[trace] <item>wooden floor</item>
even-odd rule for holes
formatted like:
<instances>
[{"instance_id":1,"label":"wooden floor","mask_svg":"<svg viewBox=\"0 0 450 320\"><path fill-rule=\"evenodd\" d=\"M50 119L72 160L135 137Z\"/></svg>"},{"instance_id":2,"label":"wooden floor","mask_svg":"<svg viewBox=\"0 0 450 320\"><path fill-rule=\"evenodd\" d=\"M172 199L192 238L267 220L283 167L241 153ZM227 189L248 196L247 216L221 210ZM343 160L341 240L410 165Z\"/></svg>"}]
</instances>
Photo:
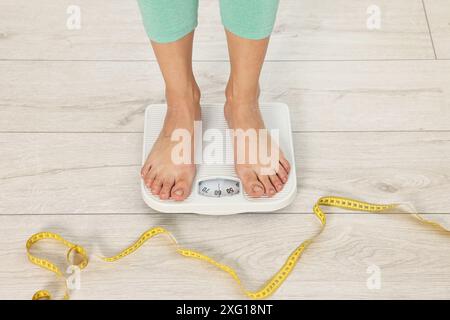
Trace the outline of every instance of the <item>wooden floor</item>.
<instances>
[{"instance_id":1,"label":"wooden floor","mask_svg":"<svg viewBox=\"0 0 450 320\"><path fill-rule=\"evenodd\" d=\"M159 225L169 228L183 245L200 250L236 268L249 288L256 289L275 272L293 248L317 230L319 224L311 214L311 208L318 197L330 194L384 202L409 201L421 212L450 224L450 6L447 0L376 0L381 10L381 30L367 30L369 0L282 0L262 79L262 100L288 103L292 112L299 193L294 203L280 212L220 217L158 214L146 207L140 196L139 177L144 109L149 103L163 103L163 84L134 0L78 0L82 15L81 30L68 30L66 26L68 0L1 0L0 8L0 298L29 299L36 289L46 288L61 294L61 285L52 274L30 264L25 255L25 241L31 234L45 230L57 232L86 247L92 255L92 262L82 274L82 289L72 296L77 299L152 299L243 298L237 287L226 275L207 265L177 256L164 238L155 239L141 251L115 264L101 263L94 255L111 255L130 243L148 227ZM380 299L399 298L450 299L450 237L434 231L403 215L346 214L334 212L324 233L309 249L285 285L274 295L275 299L360 298ZM195 71L206 103L223 102L223 92L229 68L225 39L220 21L217 1L200 1L200 24L197 31L194 58ZM367 284L373 264L380 269L381 289L369 289ZM43 244L39 252L47 252L54 247Z\"/></svg>"}]
</instances>

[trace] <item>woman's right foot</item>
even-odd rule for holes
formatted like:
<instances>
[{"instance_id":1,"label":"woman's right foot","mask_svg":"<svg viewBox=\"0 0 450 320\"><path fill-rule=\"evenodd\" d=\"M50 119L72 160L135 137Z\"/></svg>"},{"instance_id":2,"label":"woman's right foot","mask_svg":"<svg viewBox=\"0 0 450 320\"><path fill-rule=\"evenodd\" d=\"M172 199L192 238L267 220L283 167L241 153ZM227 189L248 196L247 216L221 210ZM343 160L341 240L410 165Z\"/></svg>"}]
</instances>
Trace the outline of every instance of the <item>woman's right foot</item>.
<instances>
[{"instance_id":1,"label":"woman's right foot","mask_svg":"<svg viewBox=\"0 0 450 320\"><path fill-rule=\"evenodd\" d=\"M194 129L194 122L201 120L200 109L200 92L196 84L193 84L192 89L182 94L166 93L167 103L168 107L163 127L160 134L151 151L144 165L141 170L141 175L145 184L153 194L158 196L162 200L166 200L171 199L181 201L185 199L190 195L195 174L196 169L194 161L194 152L191 152L191 156L190 163L185 163L177 164L172 157L172 151L179 141L172 141L172 133L177 129L184 129L190 134L191 142L191 146L193 146Z\"/></svg>"}]
</instances>

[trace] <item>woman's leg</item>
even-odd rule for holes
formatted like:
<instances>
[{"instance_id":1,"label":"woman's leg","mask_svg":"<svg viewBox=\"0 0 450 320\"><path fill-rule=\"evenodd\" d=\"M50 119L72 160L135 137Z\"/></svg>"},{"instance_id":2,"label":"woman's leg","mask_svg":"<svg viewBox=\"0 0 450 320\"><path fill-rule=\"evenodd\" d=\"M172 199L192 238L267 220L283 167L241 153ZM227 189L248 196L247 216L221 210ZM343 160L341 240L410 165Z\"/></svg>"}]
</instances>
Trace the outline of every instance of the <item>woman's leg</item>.
<instances>
[{"instance_id":1,"label":"woman's leg","mask_svg":"<svg viewBox=\"0 0 450 320\"><path fill-rule=\"evenodd\" d=\"M153 41L159 43L168 43L176 41L194 30L198 23L197 18L198 4L198 0L137 0L140 10L144 26L148 36Z\"/></svg>"},{"instance_id":2,"label":"woman's leg","mask_svg":"<svg viewBox=\"0 0 450 320\"><path fill-rule=\"evenodd\" d=\"M152 193L159 196L163 200L169 199L184 200L189 196L193 180L195 176L195 165L193 159L193 151L190 163L177 164L172 158L172 151L177 142L171 140L174 129L185 129L190 133L192 146L193 142L194 121L200 120L200 92L193 75L192 66L192 51L194 31L196 20L197 0L177 0L180 6L174 6L173 2L165 0L139 0L144 22L165 82L165 91L167 103L167 113L162 130L149 155L141 171L141 175L147 187L151 189Z\"/></svg>"},{"instance_id":3,"label":"woman's leg","mask_svg":"<svg viewBox=\"0 0 450 320\"><path fill-rule=\"evenodd\" d=\"M228 44L231 66L231 72L226 90L225 116L231 129L239 129L246 130L253 129L257 131L265 127L259 108L258 100L259 96L259 79L269 41L267 33L274 21L275 12L271 12L269 21L261 21L257 23L249 24L248 28L234 28L241 36L229 31L233 26L228 22L224 20ZM276 146L271 156L279 160L273 168L272 172L268 172L266 164L262 164L260 157L256 163L242 162L235 162L236 173L243 183L245 191L250 195L258 197L264 195L272 196L282 189L287 180L290 169L290 164ZM245 150L237 150L239 144L235 142L235 155L239 153L246 155L250 152L249 143L244 146ZM277 0L270 0L262 3L272 4L271 8L276 10ZM263 10L255 2L255 7L243 6L248 10L258 8L259 11ZM223 7L228 2L223 0L222 11L232 9ZM259 24L261 26L260 30L249 30ZM250 35L267 36L261 40ZM269 145L275 141L270 142L269 136Z\"/></svg>"},{"instance_id":4,"label":"woman's leg","mask_svg":"<svg viewBox=\"0 0 450 320\"><path fill-rule=\"evenodd\" d=\"M279 2L279 0L220 0L220 5L222 22L226 30L230 31L234 34L246 39L258 40L268 38L272 32L275 23Z\"/></svg>"}]
</instances>

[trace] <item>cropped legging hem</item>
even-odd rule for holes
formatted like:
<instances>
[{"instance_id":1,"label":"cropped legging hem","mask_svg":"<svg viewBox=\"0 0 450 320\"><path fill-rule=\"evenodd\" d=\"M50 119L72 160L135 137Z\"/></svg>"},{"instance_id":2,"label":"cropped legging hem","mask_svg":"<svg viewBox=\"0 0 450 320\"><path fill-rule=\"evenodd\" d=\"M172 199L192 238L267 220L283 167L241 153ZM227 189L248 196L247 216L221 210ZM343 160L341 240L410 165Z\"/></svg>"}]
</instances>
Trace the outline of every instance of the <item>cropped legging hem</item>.
<instances>
[{"instance_id":1,"label":"cropped legging hem","mask_svg":"<svg viewBox=\"0 0 450 320\"><path fill-rule=\"evenodd\" d=\"M223 23L225 29L230 32L242 38L253 40L259 40L264 39L270 36L273 30L273 27L271 26L263 29L250 31L244 26L234 25L228 25L225 23Z\"/></svg>"},{"instance_id":2,"label":"cropped legging hem","mask_svg":"<svg viewBox=\"0 0 450 320\"><path fill-rule=\"evenodd\" d=\"M198 8L198 0L138 0L145 29L149 38L153 41L159 43L168 43L176 41L182 38L194 30L198 24L197 14ZM279 0L220 0L220 7L222 24L226 30L240 37L255 40L263 39L269 37L273 30L277 12Z\"/></svg>"},{"instance_id":3,"label":"cropped legging hem","mask_svg":"<svg viewBox=\"0 0 450 320\"><path fill-rule=\"evenodd\" d=\"M196 21L192 23L180 25L173 29L173 31L167 32L155 32L150 28L146 27L146 31L149 38L153 41L157 43L168 43L176 41L182 38L196 29L198 22Z\"/></svg>"}]
</instances>

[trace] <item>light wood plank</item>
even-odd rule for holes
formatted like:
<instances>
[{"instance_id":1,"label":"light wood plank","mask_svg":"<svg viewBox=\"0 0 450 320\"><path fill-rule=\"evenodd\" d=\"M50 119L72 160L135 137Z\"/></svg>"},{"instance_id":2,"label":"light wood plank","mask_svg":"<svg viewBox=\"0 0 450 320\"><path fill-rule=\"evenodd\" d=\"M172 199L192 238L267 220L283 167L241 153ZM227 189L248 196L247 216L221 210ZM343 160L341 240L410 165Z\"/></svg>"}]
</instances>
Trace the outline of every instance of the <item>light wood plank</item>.
<instances>
[{"instance_id":1,"label":"light wood plank","mask_svg":"<svg viewBox=\"0 0 450 320\"><path fill-rule=\"evenodd\" d=\"M438 59L450 59L450 6L448 1L444 0L426 0L424 1L427 13L436 53Z\"/></svg>"},{"instance_id":2,"label":"light wood plank","mask_svg":"<svg viewBox=\"0 0 450 320\"><path fill-rule=\"evenodd\" d=\"M372 0L302 0L282 0L280 6L279 14L267 59L297 60L302 59L314 60L385 59L430 59L434 57L421 0L378 0L375 4L380 7L382 20L380 30L368 30L366 22L369 16L367 12L368 7L374 4ZM70 0L51 1L3 0L0 5L0 59L110 60L141 60L154 59L141 20L136 0L80 0L75 3L81 7L81 30L68 30L66 23L68 16L66 12L68 6L75 4ZM218 8L218 1L201 1L199 16L200 22L196 34L195 60L219 60L228 59L225 38Z\"/></svg>"},{"instance_id":3,"label":"light wood plank","mask_svg":"<svg viewBox=\"0 0 450 320\"><path fill-rule=\"evenodd\" d=\"M26 239L34 233L45 230L61 233L68 239L86 247L91 256L91 262L81 275L81 290L72 295L74 299L231 299L245 298L228 276L201 262L187 259L175 254L167 239L163 237L152 240L136 253L117 263L109 264L99 261L94 255L112 255L133 242L140 233L152 226L161 225L172 231L183 246L201 251L237 269L245 284L251 289L256 289L278 269L288 255L300 242L313 234L318 227L318 223L312 215L245 215L221 217L208 217L193 215L161 215L134 216L15 216L0 216L3 240L1 253L0 278L1 284L0 299L29 299L37 289L49 289L58 296L62 291L61 283L49 272L32 265L27 261L24 246ZM450 244L448 236L430 229L403 215L343 215L329 215L328 227L318 240L305 253L301 261L284 285L273 298L283 299L450 299L450 254ZM47 243L39 245L35 253L53 260L64 266L64 248ZM366 269L373 264L380 268L381 286L379 290L368 289L366 283L369 276ZM250 223L253 229L246 228Z\"/></svg>"},{"instance_id":4,"label":"light wood plank","mask_svg":"<svg viewBox=\"0 0 450 320\"><path fill-rule=\"evenodd\" d=\"M58 133L32 134L0 134L0 148L2 155L0 165L0 214L105 213L141 213L152 212L142 201L139 188L142 137L140 133L108 134L62 134ZM310 212L313 204L321 196L330 194L353 197L376 202L397 202L410 201L419 212L434 213L449 213L450 201L448 195L450 191L449 168L447 156L450 152L450 132L408 133L300 133L294 134L299 193L293 204L281 212Z\"/></svg>"},{"instance_id":5,"label":"light wood plank","mask_svg":"<svg viewBox=\"0 0 450 320\"><path fill-rule=\"evenodd\" d=\"M391 62L270 62L265 65L261 81L262 91L261 101L278 101L288 103L292 114L293 129L297 131L366 131L449 130L450 106L450 61L413 61ZM141 132L143 125L143 111L148 104L164 102L163 85L157 63L145 62L0 62L0 131L89 132ZM203 103L223 103L225 87L228 75L229 63L207 62L197 62L194 67L203 93Z\"/></svg>"},{"instance_id":6,"label":"light wood plank","mask_svg":"<svg viewBox=\"0 0 450 320\"><path fill-rule=\"evenodd\" d=\"M139 171L143 109L150 103L163 103L163 88L156 62L80 62L0 61L0 132L31 132L27 133L0 133L0 221L3 239L0 255L0 298L27 299L39 288L60 289L53 275L27 263L23 243L32 233L44 230L60 232L76 242L86 246L91 253L110 255L132 242L147 226L162 225L173 231L182 244L202 251L236 268L253 290L273 274L296 244L311 235L318 225L313 216L291 213L308 212L318 196L329 194L357 197L371 201L410 201L421 212L443 213L439 219L448 223L450 185L446 155L450 152L450 134L446 132L381 132L386 131L449 131L450 83L450 61L296 62L273 61L265 65L262 100L288 102L292 111L299 187L298 197L285 213L212 217L191 215L135 214L153 212L140 200ZM329 227L274 298L283 299L326 298L406 299L411 298L450 299L449 239L402 215L329 215ZM268 55L269 60L428 59L434 58L421 0L378 1L382 11L382 30L369 32L365 27L366 9L372 1L341 0L307 1L283 0L277 25ZM134 0L81 1L83 29L69 32L65 27L67 0L32 2L4 0L0 5L0 59L153 60ZM73 296L79 299L164 299L242 298L236 286L225 276L208 266L176 256L163 239L156 239L140 252L115 265L107 265L94 259L82 277L82 290ZM216 1L203 1L194 56L196 60L227 60L227 54ZM196 62L195 67L206 102L221 102L229 65L224 62ZM425 0L438 58L448 59L447 5L441 0ZM366 286L368 265L381 267L382 290L369 290ZM251 232L244 226L254 226Z\"/></svg>"}]
</instances>

